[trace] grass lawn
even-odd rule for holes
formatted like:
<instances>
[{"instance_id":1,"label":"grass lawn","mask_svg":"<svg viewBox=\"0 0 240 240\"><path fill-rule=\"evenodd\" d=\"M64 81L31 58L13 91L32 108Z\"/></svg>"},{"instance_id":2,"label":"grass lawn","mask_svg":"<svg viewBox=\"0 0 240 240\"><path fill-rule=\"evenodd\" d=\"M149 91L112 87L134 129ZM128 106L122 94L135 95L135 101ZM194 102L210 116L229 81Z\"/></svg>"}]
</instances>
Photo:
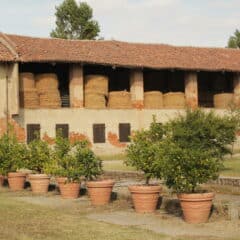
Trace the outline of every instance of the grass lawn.
<instances>
[{"instance_id":1,"label":"grass lawn","mask_svg":"<svg viewBox=\"0 0 240 240\"><path fill-rule=\"evenodd\" d=\"M221 173L222 176L229 176L236 177L240 177L240 157L235 157L237 158L231 158L224 160L224 169Z\"/></svg>"},{"instance_id":2,"label":"grass lawn","mask_svg":"<svg viewBox=\"0 0 240 240\"><path fill-rule=\"evenodd\" d=\"M24 200L26 196L21 196L21 193L13 193L4 190L0 190L0 239L16 240L36 240L40 239L51 240L57 240L61 239L66 240L80 240L122 240L126 239L133 240L137 239L142 240L164 240L169 238L153 232L134 227L128 227L104 223L88 219L85 214L98 211L100 210L91 207L87 200L84 204L79 200L58 200L70 202L70 204L64 205L52 204L46 205L27 202ZM31 200L32 199L39 198L31 195L26 197ZM53 197L48 197L50 202Z\"/></svg>"}]
</instances>

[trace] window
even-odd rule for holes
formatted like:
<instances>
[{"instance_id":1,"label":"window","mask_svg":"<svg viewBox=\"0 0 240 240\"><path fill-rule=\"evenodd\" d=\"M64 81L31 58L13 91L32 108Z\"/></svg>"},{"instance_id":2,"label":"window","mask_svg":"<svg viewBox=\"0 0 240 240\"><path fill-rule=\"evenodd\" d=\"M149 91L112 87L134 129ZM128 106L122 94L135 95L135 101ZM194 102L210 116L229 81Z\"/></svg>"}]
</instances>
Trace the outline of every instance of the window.
<instances>
[{"instance_id":1,"label":"window","mask_svg":"<svg viewBox=\"0 0 240 240\"><path fill-rule=\"evenodd\" d=\"M68 138L69 136L69 125L67 124L56 124L56 137L57 135L57 134L61 134L63 138Z\"/></svg>"},{"instance_id":2,"label":"window","mask_svg":"<svg viewBox=\"0 0 240 240\"><path fill-rule=\"evenodd\" d=\"M129 137L131 134L131 127L129 123L120 123L119 126L119 141L122 142L128 142L130 141Z\"/></svg>"},{"instance_id":3,"label":"window","mask_svg":"<svg viewBox=\"0 0 240 240\"><path fill-rule=\"evenodd\" d=\"M40 138L40 124L27 124L27 143L29 143L34 140Z\"/></svg>"},{"instance_id":4,"label":"window","mask_svg":"<svg viewBox=\"0 0 240 240\"><path fill-rule=\"evenodd\" d=\"M96 143L105 143L105 124L93 124L93 142Z\"/></svg>"}]
</instances>

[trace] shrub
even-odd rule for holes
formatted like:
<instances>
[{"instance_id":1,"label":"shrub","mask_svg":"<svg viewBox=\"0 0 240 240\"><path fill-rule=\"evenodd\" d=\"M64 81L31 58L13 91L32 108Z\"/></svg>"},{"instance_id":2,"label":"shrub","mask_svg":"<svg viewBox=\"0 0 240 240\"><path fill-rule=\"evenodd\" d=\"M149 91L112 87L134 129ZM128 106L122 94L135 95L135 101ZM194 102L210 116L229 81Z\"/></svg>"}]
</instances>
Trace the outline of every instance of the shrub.
<instances>
[{"instance_id":1,"label":"shrub","mask_svg":"<svg viewBox=\"0 0 240 240\"><path fill-rule=\"evenodd\" d=\"M88 180L95 179L98 175L102 173L102 167L101 162L95 155L91 149L89 149L87 141L78 141L72 144L70 143L69 139L63 138L59 133L56 139L53 153L52 158L53 156L53 161L48 167L49 172L56 176L67 177L69 182L79 182L81 177L83 177Z\"/></svg>"},{"instance_id":2,"label":"shrub","mask_svg":"<svg viewBox=\"0 0 240 240\"><path fill-rule=\"evenodd\" d=\"M28 147L29 151L29 161L28 168L32 170L37 173L44 173L46 170L51 160L51 154L49 146L47 143L39 138L37 138L29 143Z\"/></svg>"},{"instance_id":3,"label":"shrub","mask_svg":"<svg viewBox=\"0 0 240 240\"><path fill-rule=\"evenodd\" d=\"M126 152L127 154L127 158L124 164L132 166L139 170L143 172L146 180L146 184L149 184L150 178L161 178L162 176L161 158L159 157L161 152L161 142L163 139L165 129L163 125L156 122L156 119L154 115L153 120L150 126L149 130L143 130L137 131L131 139L132 140L131 144L127 148Z\"/></svg>"},{"instance_id":4,"label":"shrub","mask_svg":"<svg viewBox=\"0 0 240 240\"><path fill-rule=\"evenodd\" d=\"M199 110L187 110L185 115L182 115L167 124L168 130L167 135L162 146L163 151L161 156L164 160L164 175L167 185L178 192L196 192L197 185L216 179L222 167L222 160L225 154L231 152L227 146L227 145L232 144L235 139L235 134L237 127L237 123L236 118L229 116L220 117L212 112L207 113Z\"/></svg>"},{"instance_id":5,"label":"shrub","mask_svg":"<svg viewBox=\"0 0 240 240\"><path fill-rule=\"evenodd\" d=\"M26 145L22 143L18 143L18 141L14 133L10 130L10 132L3 135L0 139L0 174L5 175L9 172L14 172L19 169L28 167L27 166L28 155L28 151Z\"/></svg>"}]
</instances>

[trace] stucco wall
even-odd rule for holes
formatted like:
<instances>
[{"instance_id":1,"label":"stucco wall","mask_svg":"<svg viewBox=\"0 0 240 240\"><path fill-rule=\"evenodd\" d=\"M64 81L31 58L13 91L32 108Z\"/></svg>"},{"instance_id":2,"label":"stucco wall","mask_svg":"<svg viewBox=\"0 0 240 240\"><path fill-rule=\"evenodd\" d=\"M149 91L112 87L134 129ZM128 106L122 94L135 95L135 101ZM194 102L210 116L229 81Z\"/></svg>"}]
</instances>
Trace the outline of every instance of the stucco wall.
<instances>
[{"instance_id":1,"label":"stucco wall","mask_svg":"<svg viewBox=\"0 0 240 240\"><path fill-rule=\"evenodd\" d=\"M148 128L152 120L152 116L156 114L157 121L161 122L165 122L172 118L176 117L179 113L183 113L185 110L137 110L133 109L129 110L101 110L79 109L72 109L68 108L64 109L39 109L33 110L25 109L21 109L19 116L13 117L22 128L26 129L26 124L41 124L41 136L47 135L50 139L55 137L55 124L69 124L69 128L70 136L74 136L79 135L87 137L91 143L93 143L93 129L92 125L98 123L104 123L106 128L105 130L106 136L106 143L102 144L102 143L92 144L93 149L96 152L100 154L110 154L122 152L126 144L118 142L118 123L131 123L131 132L144 128ZM227 112L223 110L216 110L216 113L223 114Z\"/></svg>"}]
</instances>

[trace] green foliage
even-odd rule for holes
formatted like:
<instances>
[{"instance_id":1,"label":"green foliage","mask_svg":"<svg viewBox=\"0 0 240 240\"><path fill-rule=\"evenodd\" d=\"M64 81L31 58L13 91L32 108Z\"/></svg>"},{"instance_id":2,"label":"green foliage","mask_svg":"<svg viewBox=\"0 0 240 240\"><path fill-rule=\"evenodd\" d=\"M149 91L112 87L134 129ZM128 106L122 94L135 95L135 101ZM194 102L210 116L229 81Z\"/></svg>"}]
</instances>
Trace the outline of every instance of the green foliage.
<instances>
[{"instance_id":1,"label":"green foliage","mask_svg":"<svg viewBox=\"0 0 240 240\"><path fill-rule=\"evenodd\" d=\"M165 130L163 125L156 122L156 118L153 116L153 121L151 125L149 130L145 130L137 131L132 138L132 143L128 146L126 151L127 155L127 159L125 161L126 165L135 167L138 170L143 171L146 179L146 184L149 184L150 178L161 178L162 176L161 157L159 157L161 152L161 142L163 139L163 135Z\"/></svg>"},{"instance_id":2,"label":"green foliage","mask_svg":"<svg viewBox=\"0 0 240 240\"><path fill-rule=\"evenodd\" d=\"M29 143L28 147L29 151L29 161L28 168L38 173L44 173L51 160L51 152L48 144L44 141L39 138L36 139Z\"/></svg>"},{"instance_id":3,"label":"green foliage","mask_svg":"<svg viewBox=\"0 0 240 240\"><path fill-rule=\"evenodd\" d=\"M228 48L240 48L240 32L237 28L234 33L234 35L230 36L229 40L228 41Z\"/></svg>"},{"instance_id":4,"label":"green foliage","mask_svg":"<svg viewBox=\"0 0 240 240\"><path fill-rule=\"evenodd\" d=\"M28 153L26 145L22 143L18 143L17 139L14 133L10 131L9 134L4 134L0 139L0 174L5 175L9 172L14 172L19 169L27 167Z\"/></svg>"},{"instance_id":5,"label":"green foliage","mask_svg":"<svg viewBox=\"0 0 240 240\"><path fill-rule=\"evenodd\" d=\"M75 0L64 0L60 5L56 7L56 14L55 12L56 20L56 29L51 32L51 37L67 39L96 39L100 31L99 25L97 21L93 20L93 10L86 2L82 2L78 5Z\"/></svg>"},{"instance_id":6,"label":"green foliage","mask_svg":"<svg viewBox=\"0 0 240 240\"><path fill-rule=\"evenodd\" d=\"M88 148L88 141L78 141L73 144L70 143L68 139L62 137L61 134L58 134L55 143L56 143L54 149L52 156L53 161L48 165L48 172L56 176L67 177L69 182L79 182L81 177L89 180L95 178L102 173L102 167L101 162L95 155L92 150Z\"/></svg>"},{"instance_id":7,"label":"green foliage","mask_svg":"<svg viewBox=\"0 0 240 240\"><path fill-rule=\"evenodd\" d=\"M235 139L235 135L237 128L237 119L232 116L225 116L221 117L216 115L212 112L207 113L201 110L187 110L185 115L180 116L167 124L168 132L162 146L162 157L164 160L164 175L167 185L178 192L195 192L198 185L216 179L223 165L222 159L225 154L230 152L227 145L232 144Z\"/></svg>"}]
</instances>

